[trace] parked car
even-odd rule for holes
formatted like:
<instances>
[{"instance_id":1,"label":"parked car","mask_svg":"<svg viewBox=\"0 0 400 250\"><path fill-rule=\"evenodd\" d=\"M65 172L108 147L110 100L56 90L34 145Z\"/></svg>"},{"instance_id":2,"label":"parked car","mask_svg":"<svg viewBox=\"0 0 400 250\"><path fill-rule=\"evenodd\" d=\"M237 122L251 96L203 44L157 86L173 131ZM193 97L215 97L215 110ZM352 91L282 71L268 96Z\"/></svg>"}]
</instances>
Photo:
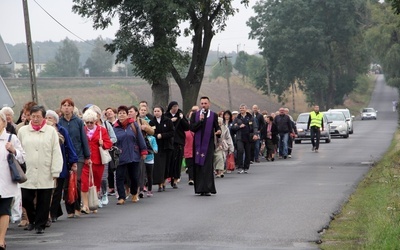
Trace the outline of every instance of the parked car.
<instances>
[{"instance_id":1,"label":"parked car","mask_svg":"<svg viewBox=\"0 0 400 250\"><path fill-rule=\"evenodd\" d=\"M307 130L307 125L309 118L310 113L301 113L298 117L296 123L298 135L295 139L295 143L298 144L306 140L311 140L310 131L311 130ZM323 119L324 125L324 129L321 133L320 140L321 141L325 140L326 144L331 142L330 125L328 121L328 118L324 115Z\"/></svg>"},{"instance_id":2,"label":"parked car","mask_svg":"<svg viewBox=\"0 0 400 250\"><path fill-rule=\"evenodd\" d=\"M329 111L324 113L326 116L329 122L331 122L330 127L330 134L333 136L341 136L344 138L348 138L349 136L349 127L348 123L347 123L350 118L346 118L342 112L333 111Z\"/></svg>"},{"instance_id":3,"label":"parked car","mask_svg":"<svg viewBox=\"0 0 400 250\"><path fill-rule=\"evenodd\" d=\"M349 134L353 134L354 130L353 125L353 123L355 116L351 115L350 110L346 108L347 109L329 109L328 112L331 111L339 111L343 113L346 119L348 119L347 121L349 129Z\"/></svg>"},{"instance_id":4,"label":"parked car","mask_svg":"<svg viewBox=\"0 0 400 250\"><path fill-rule=\"evenodd\" d=\"M361 118L362 120L369 119L375 119L376 121L377 117L377 113L378 111L373 108L363 108L361 114Z\"/></svg>"}]
</instances>

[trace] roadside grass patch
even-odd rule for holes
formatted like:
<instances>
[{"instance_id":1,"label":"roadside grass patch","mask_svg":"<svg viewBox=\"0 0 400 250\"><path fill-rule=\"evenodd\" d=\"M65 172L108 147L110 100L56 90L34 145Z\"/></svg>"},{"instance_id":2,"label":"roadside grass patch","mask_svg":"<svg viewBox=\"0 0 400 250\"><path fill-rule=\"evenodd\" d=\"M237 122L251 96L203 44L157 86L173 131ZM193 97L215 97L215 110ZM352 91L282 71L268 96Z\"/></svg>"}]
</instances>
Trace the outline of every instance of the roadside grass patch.
<instances>
[{"instance_id":1,"label":"roadside grass patch","mask_svg":"<svg viewBox=\"0 0 400 250\"><path fill-rule=\"evenodd\" d=\"M400 249L400 153L399 149L400 143L400 131L397 131L388 152L384 155L382 159L373 166L363 181L360 182L356 190L351 196L340 212L331 223L329 229L324 232L322 239L321 249L331 250L336 249Z\"/></svg>"}]
</instances>

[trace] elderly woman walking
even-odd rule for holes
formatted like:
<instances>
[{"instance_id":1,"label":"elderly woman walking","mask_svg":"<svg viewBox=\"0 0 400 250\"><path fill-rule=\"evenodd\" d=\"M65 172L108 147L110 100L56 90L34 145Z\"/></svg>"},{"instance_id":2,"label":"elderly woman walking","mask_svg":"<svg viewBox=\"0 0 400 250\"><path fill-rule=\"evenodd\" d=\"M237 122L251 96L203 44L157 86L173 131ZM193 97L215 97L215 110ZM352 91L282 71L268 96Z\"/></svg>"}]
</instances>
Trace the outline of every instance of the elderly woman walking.
<instances>
[{"instance_id":1,"label":"elderly woman walking","mask_svg":"<svg viewBox=\"0 0 400 250\"><path fill-rule=\"evenodd\" d=\"M0 249L5 249L6 247L5 237L9 223L9 219L11 215L11 204L14 196L16 196L19 191L16 183L11 180L10 170L8 165L7 156L10 153L14 154L16 159L21 163L25 162L24 161L25 153L18 138L14 135L10 136L12 137L9 143L10 134L6 132L5 128L7 123L5 115L3 111L0 111Z\"/></svg>"},{"instance_id":2,"label":"elderly woman walking","mask_svg":"<svg viewBox=\"0 0 400 250\"><path fill-rule=\"evenodd\" d=\"M31 120L29 125L21 127L17 134L26 153L26 164L27 168L26 173L28 179L25 183L21 184L22 192L22 203L27 212L28 218L30 223L26 229L30 231L36 229L37 234L43 234L48 218L53 189L55 186L55 181L59 176L63 166L63 159L59 142L59 137L55 128L46 124L45 115L46 117L46 111L43 106L33 106L30 112L30 116ZM36 205L33 203L36 198Z\"/></svg>"},{"instance_id":3,"label":"elderly woman walking","mask_svg":"<svg viewBox=\"0 0 400 250\"><path fill-rule=\"evenodd\" d=\"M83 120L86 125L85 130L89 144L91 159L91 164L86 164L83 166L81 178L81 184L82 198L83 206L81 212L87 214L89 213L88 202L88 194L90 182L89 180L90 172L90 166L92 168L93 178L94 183L91 183L96 186L98 194L100 191L101 184L104 168L104 164L102 164L102 160L100 155L100 151L99 147L102 147L104 149L110 149L112 146L112 142L108 134L107 129L98 124L98 116L96 112L90 109L88 109L83 115Z\"/></svg>"}]
</instances>

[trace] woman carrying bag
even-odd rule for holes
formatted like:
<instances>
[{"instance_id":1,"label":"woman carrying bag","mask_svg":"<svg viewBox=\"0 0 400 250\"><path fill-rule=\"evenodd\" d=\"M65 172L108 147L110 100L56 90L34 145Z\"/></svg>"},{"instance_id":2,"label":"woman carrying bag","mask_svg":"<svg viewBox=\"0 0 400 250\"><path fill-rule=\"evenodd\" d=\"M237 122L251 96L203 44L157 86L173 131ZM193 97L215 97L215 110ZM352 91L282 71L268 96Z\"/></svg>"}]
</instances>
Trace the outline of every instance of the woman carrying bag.
<instances>
[{"instance_id":1,"label":"woman carrying bag","mask_svg":"<svg viewBox=\"0 0 400 250\"><path fill-rule=\"evenodd\" d=\"M83 120L86 124L85 129L89 145L92 165L85 164L82 169L81 184L82 198L83 206L81 212L87 214L90 212L89 207L89 199L88 195L89 187L93 185L96 186L97 192L98 194L100 191L102 177L104 169L104 165L101 158L99 146L105 149L110 149L113 144L108 135L106 128L96 125L98 118L97 114L92 110L87 110L83 116ZM89 181L90 177L90 168L92 169L93 177L93 182Z\"/></svg>"},{"instance_id":2,"label":"woman carrying bag","mask_svg":"<svg viewBox=\"0 0 400 250\"><path fill-rule=\"evenodd\" d=\"M0 249L6 249L5 237L9 223L9 219L11 214L11 204L13 199L17 194L19 190L18 189L17 183L12 181L11 178L10 170L7 159L7 155L11 152L20 163L24 162L25 153L18 138L13 134L9 143L8 141L9 135L6 131L7 122L5 114L0 110L0 196L1 194L0 203Z\"/></svg>"}]
</instances>

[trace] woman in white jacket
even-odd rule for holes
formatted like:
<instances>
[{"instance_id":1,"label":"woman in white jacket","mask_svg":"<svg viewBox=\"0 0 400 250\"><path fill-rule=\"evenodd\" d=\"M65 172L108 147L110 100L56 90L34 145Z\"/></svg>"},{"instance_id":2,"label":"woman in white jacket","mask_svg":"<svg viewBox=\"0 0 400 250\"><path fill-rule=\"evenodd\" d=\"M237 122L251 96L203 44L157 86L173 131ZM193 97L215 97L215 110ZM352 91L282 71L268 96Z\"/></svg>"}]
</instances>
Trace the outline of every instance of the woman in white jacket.
<instances>
[{"instance_id":1,"label":"woman in white jacket","mask_svg":"<svg viewBox=\"0 0 400 250\"><path fill-rule=\"evenodd\" d=\"M0 111L0 249L5 249L6 245L5 240L5 236L9 223L9 218L11 214L11 204L14 196L16 196L19 191L17 184L11 180L11 175L7 159L9 152L15 155L15 157L20 163L24 163L24 157L25 153L18 138L13 134L9 143L8 141L10 134L7 133L5 128L7 124L6 117L3 111Z\"/></svg>"},{"instance_id":2,"label":"woman in white jacket","mask_svg":"<svg viewBox=\"0 0 400 250\"><path fill-rule=\"evenodd\" d=\"M46 111L43 106L33 106L30 112L30 116L31 120L29 124L20 128L18 132L18 137L26 153L26 164L27 168L26 173L28 179L25 183L21 184L22 198L23 207L26 209L28 217L30 223L26 229L30 231L36 228L36 233L43 234L48 218L53 189L55 186L55 181L59 176L63 166L63 159L59 142L59 137L55 128L46 124ZM36 197L36 206L33 202Z\"/></svg>"},{"instance_id":3,"label":"woman in white jacket","mask_svg":"<svg viewBox=\"0 0 400 250\"><path fill-rule=\"evenodd\" d=\"M215 147L214 156L214 166L216 173L216 178L223 178L224 176L224 172L226 160L226 157L228 153L233 153L234 151L234 147L229 128L223 123L223 118L219 117L218 118L218 122L222 132L220 138L216 138L215 143L216 143Z\"/></svg>"}]
</instances>

